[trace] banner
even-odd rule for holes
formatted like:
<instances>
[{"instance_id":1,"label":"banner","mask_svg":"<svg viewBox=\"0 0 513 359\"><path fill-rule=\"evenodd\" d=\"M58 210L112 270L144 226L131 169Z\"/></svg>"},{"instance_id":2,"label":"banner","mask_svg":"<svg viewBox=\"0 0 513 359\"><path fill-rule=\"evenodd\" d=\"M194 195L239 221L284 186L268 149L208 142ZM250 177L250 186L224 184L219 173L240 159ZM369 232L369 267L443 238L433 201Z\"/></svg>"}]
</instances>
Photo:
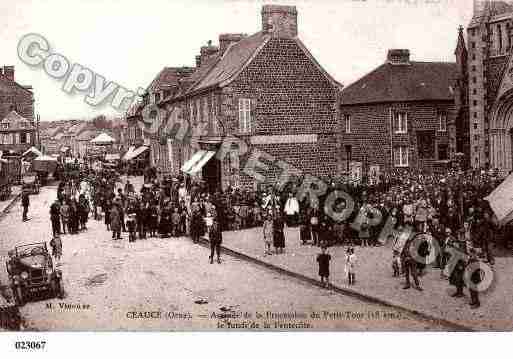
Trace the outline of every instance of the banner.
<instances>
[{"instance_id":1,"label":"banner","mask_svg":"<svg viewBox=\"0 0 513 359\"><path fill-rule=\"evenodd\" d=\"M485 198L489 203L493 211L497 218L499 224L504 225L508 223L513 220L513 174L510 174L504 181L504 182L495 189L489 196Z\"/></svg>"}]
</instances>

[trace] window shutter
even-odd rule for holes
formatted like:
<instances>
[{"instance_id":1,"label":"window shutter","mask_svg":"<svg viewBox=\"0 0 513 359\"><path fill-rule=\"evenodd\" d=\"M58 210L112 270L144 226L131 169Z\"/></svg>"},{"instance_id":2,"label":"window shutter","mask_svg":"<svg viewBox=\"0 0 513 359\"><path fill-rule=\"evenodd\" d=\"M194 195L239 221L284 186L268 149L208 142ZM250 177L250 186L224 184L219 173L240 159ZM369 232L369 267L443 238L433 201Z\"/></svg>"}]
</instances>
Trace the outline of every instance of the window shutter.
<instances>
[{"instance_id":1,"label":"window shutter","mask_svg":"<svg viewBox=\"0 0 513 359\"><path fill-rule=\"evenodd\" d=\"M252 122L253 107L254 101L250 100L252 99L247 99L247 103L246 122L246 132L251 132Z\"/></svg>"},{"instance_id":2,"label":"window shutter","mask_svg":"<svg viewBox=\"0 0 513 359\"><path fill-rule=\"evenodd\" d=\"M239 130L240 132L244 132L244 99L239 99Z\"/></svg>"}]
</instances>

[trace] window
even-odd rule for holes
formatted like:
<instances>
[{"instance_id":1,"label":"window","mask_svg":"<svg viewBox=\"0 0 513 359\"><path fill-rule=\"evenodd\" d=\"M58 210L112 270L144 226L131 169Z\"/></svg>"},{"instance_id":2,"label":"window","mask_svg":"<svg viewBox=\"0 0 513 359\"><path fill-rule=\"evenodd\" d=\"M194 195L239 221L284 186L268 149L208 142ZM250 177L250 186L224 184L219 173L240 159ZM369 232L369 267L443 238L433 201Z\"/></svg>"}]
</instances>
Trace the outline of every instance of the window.
<instances>
[{"instance_id":1,"label":"window","mask_svg":"<svg viewBox=\"0 0 513 359\"><path fill-rule=\"evenodd\" d=\"M477 112L474 112L474 118L477 118Z\"/></svg>"},{"instance_id":2,"label":"window","mask_svg":"<svg viewBox=\"0 0 513 359\"><path fill-rule=\"evenodd\" d=\"M344 114L345 131L347 133L351 133L351 116L347 114L345 116Z\"/></svg>"},{"instance_id":3,"label":"window","mask_svg":"<svg viewBox=\"0 0 513 359\"><path fill-rule=\"evenodd\" d=\"M28 143L27 138L27 134L25 133L20 133L20 138L19 136L20 142L21 144L25 144Z\"/></svg>"},{"instance_id":4,"label":"window","mask_svg":"<svg viewBox=\"0 0 513 359\"><path fill-rule=\"evenodd\" d=\"M472 80L473 83L476 83L477 81L476 77L473 77Z\"/></svg>"},{"instance_id":5,"label":"window","mask_svg":"<svg viewBox=\"0 0 513 359\"><path fill-rule=\"evenodd\" d=\"M477 130L478 128L478 123L474 123L474 129Z\"/></svg>"},{"instance_id":6,"label":"window","mask_svg":"<svg viewBox=\"0 0 513 359\"><path fill-rule=\"evenodd\" d=\"M211 101L211 116L210 116L212 124L212 131L214 136L219 134L219 126L217 116L217 100L215 95L213 95Z\"/></svg>"},{"instance_id":7,"label":"window","mask_svg":"<svg viewBox=\"0 0 513 359\"><path fill-rule=\"evenodd\" d=\"M445 112L441 112L438 114L439 120L439 132L446 132L447 130L447 113Z\"/></svg>"},{"instance_id":8,"label":"window","mask_svg":"<svg viewBox=\"0 0 513 359\"><path fill-rule=\"evenodd\" d=\"M400 134L404 134L408 132L408 117L406 112L396 112L394 116L395 129L395 133Z\"/></svg>"},{"instance_id":9,"label":"window","mask_svg":"<svg viewBox=\"0 0 513 359\"><path fill-rule=\"evenodd\" d=\"M157 103L160 101L160 93L155 93L154 96L154 102Z\"/></svg>"},{"instance_id":10,"label":"window","mask_svg":"<svg viewBox=\"0 0 513 359\"><path fill-rule=\"evenodd\" d=\"M209 114L208 101L207 97L205 97L203 103L204 101L203 108L203 122L208 122Z\"/></svg>"},{"instance_id":11,"label":"window","mask_svg":"<svg viewBox=\"0 0 513 359\"><path fill-rule=\"evenodd\" d=\"M474 96L475 95L477 94L477 90L474 88L472 92L473 92Z\"/></svg>"},{"instance_id":12,"label":"window","mask_svg":"<svg viewBox=\"0 0 513 359\"><path fill-rule=\"evenodd\" d=\"M475 49L476 45L476 43L475 42L471 42L471 48Z\"/></svg>"},{"instance_id":13,"label":"window","mask_svg":"<svg viewBox=\"0 0 513 359\"><path fill-rule=\"evenodd\" d=\"M439 144L438 147L438 159L441 160L445 160L449 159L448 149L448 145L444 144Z\"/></svg>"},{"instance_id":14,"label":"window","mask_svg":"<svg viewBox=\"0 0 513 359\"><path fill-rule=\"evenodd\" d=\"M403 146L398 147L394 148L394 163L395 167L407 167L408 165L408 148Z\"/></svg>"},{"instance_id":15,"label":"window","mask_svg":"<svg viewBox=\"0 0 513 359\"><path fill-rule=\"evenodd\" d=\"M9 129L9 123L3 123L2 125L2 129Z\"/></svg>"},{"instance_id":16,"label":"window","mask_svg":"<svg viewBox=\"0 0 513 359\"><path fill-rule=\"evenodd\" d=\"M473 100L473 105L476 106L477 106L477 100Z\"/></svg>"},{"instance_id":17,"label":"window","mask_svg":"<svg viewBox=\"0 0 513 359\"><path fill-rule=\"evenodd\" d=\"M197 122L202 122L201 101L199 98L197 101L196 99L196 118Z\"/></svg>"},{"instance_id":18,"label":"window","mask_svg":"<svg viewBox=\"0 0 513 359\"><path fill-rule=\"evenodd\" d=\"M239 128L241 133L247 133L251 131L251 100L249 99L248 99L243 98L239 99Z\"/></svg>"},{"instance_id":19,"label":"window","mask_svg":"<svg viewBox=\"0 0 513 359\"><path fill-rule=\"evenodd\" d=\"M498 44L498 49L499 53L502 53L503 47L502 29L501 24L497 25Z\"/></svg>"},{"instance_id":20,"label":"window","mask_svg":"<svg viewBox=\"0 0 513 359\"><path fill-rule=\"evenodd\" d=\"M195 121L194 110L194 106L193 102L190 102L189 104L190 120L191 123L193 124L197 123Z\"/></svg>"}]
</instances>

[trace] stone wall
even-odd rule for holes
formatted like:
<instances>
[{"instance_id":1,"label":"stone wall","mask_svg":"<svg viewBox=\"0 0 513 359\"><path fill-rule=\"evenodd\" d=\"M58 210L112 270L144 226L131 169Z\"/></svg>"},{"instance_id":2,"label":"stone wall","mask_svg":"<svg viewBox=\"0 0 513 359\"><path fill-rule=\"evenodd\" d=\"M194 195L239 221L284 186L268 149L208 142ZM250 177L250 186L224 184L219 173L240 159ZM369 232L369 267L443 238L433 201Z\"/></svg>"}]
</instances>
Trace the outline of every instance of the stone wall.
<instances>
[{"instance_id":1,"label":"stone wall","mask_svg":"<svg viewBox=\"0 0 513 359\"><path fill-rule=\"evenodd\" d=\"M345 146L351 146L351 161L365 162L369 165L380 165L381 169L390 169L392 164L391 159L392 147L403 146L409 147L409 167L429 170L433 167L433 163L438 159L438 144L448 144L450 153L455 154L455 144L450 141L450 134L455 132L455 115L454 102L441 102L425 102L407 103L377 104L341 106L340 115L340 121L344 121L344 116L349 115L351 119L351 133L345 133L345 125L341 134L340 157L346 160ZM417 130L423 131L430 130L435 132L435 152L431 158L419 158L417 146ZM391 138L390 116L397 111L405 111L408 115L408 134L399 134L393 133ZM446 132L438 131L439 126L438 111L445 111L448 115Z\"/></svg>"}]
</instances>

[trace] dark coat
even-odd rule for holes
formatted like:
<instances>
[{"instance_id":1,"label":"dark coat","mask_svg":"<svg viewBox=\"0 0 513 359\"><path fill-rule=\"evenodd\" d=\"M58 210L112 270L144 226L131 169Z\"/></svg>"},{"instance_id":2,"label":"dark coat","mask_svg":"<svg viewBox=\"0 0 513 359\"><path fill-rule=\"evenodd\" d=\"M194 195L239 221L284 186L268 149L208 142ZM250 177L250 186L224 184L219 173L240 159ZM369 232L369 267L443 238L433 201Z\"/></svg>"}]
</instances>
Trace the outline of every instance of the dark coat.
<instances>
[{"instance_id":1,"label":"dark coat","mask_svg":"<svg viewBox=\"0 0 513 359\"><path fill-rule=\"evenodd\" d=\"M120 212L117 207L118 206L113 206L111 210L110 211L110 218L111 230L114 231L121 231L121 225L122 227L121 221L121 217Z\"/></svg>"}]
</instances>

